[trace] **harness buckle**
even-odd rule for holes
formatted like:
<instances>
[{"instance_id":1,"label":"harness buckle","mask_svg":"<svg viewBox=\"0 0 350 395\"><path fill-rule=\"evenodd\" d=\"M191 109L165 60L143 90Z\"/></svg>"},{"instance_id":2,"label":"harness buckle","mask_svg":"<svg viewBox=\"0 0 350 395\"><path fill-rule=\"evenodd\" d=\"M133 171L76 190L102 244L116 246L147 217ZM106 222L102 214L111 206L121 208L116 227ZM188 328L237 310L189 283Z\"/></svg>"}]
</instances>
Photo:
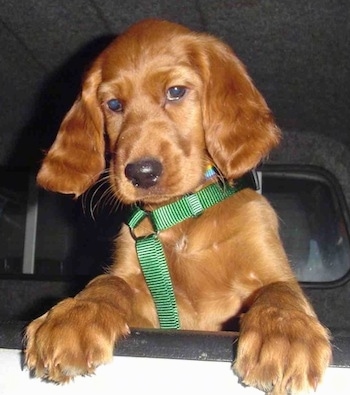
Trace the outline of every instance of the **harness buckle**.
<instances>
[{"instance_id":1,"label":"harness buckle","mask_svg":"<svg viewBox=\"0 0 350 395\"><path fill-rule=\"evenodd\" d=\"M138 212L142 212L142 216L140 215L137 222L134 223L132 227L130 223L127 225L129 225L130 233L134 241L145 239L151 236L158 238L160 231L156 229L154 221L152 219L152 212L140 209ZM135 230L139 224L140 223L147 218L148 218L150 223L151 223L153 229L153 233L152 230L149 234L141 236L137 236L135 233Z\"/></svg>"}]
</instances>

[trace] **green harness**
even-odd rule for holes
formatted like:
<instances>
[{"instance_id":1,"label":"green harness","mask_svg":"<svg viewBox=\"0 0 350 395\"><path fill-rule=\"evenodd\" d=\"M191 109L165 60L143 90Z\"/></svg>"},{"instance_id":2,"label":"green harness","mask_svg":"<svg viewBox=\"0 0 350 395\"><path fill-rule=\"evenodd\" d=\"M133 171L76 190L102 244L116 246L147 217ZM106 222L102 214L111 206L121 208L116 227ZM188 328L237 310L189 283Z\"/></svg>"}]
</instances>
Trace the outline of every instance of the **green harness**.
<instances>
[{"instance_id":1,"label":"green harness","mask_svg":"<svg viewBox=\"0 0 350 395\"><path fill-rule=\"evenodd\" d=\"M160 232L173 226L187 219L198 217L208 208L222 201L248 186L243 178L235 182L234 187L225 182L219 182L211 184L195 193L188 194L174 202L158 208L152 211L146 211L138 206L135 206L127 223L136 242L136 250L145 280L153 298L156 307L161 329L180 329L180 323L177 305L170 275L163 248L158 236ZM153 233L146 236L138 237L135 236L134 230L147 216L153 227Z\"/></svg>"}]
</instances>

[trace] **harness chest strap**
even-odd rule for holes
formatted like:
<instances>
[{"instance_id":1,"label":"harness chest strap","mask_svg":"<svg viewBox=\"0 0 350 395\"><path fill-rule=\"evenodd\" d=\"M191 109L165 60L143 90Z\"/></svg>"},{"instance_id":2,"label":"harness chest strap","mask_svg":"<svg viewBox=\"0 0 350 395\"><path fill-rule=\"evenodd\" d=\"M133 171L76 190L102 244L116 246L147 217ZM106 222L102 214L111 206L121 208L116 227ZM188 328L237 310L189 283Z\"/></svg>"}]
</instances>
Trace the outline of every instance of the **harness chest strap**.
<instances>
[{"instance_id":1,"label":"harness chest strap","mask_svg":"<svg viewBox=\"0 0 350 395\"><path fill-rule=\"evenodd\" d=\"M141 268L146 282L154 301L156 307L161 329L180 329L180 323L176 301L171 279L169 272L163 247L158 237L158 233L175 225L189 218L193 218L199 216L208 208L222 201L248 186L244 179L240 179L232 186L226 182L224 183L219 182L211 184L195 193L189 194L174 202L149 212L144 210L140 206L135 206L127 223L136 242L136 249ZM145 217L148 217L152 224L154 232L149 235L141 237L135 237L134 230Z\"/></svg>"}]
</instances>

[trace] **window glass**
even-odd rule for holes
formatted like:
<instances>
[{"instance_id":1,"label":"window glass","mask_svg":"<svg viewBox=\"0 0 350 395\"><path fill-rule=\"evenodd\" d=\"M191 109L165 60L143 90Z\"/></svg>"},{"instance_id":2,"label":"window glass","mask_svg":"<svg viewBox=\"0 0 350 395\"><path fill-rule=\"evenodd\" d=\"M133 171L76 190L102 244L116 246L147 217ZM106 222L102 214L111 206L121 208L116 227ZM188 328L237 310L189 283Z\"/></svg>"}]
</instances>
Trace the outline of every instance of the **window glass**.
<instances>
[{"instance_id":1,"label":"window glass","mask_svg":"<svg viewBox=\"0 0 350 395\"><path fill-rule=\"evenodd\" d=\"M263 174L263 194L268 198L278 214L280 221L280 231L283 242L292 266L300 282L332 282L341 278L350 270L349 236L346 221L346 207L342 206L337 185L332 182L329 174L314 169L307 171L303 170L286 172L274 170Z\"/></svg>"},{"instance_id":2,"label":"window glass","mask_svg":"<svg viewBox=\"0 0 350 395\"><path fill-rule=\"evenodd\" d=\"M0 172L0 258L0 273L20 273L22 269L24 245L25 232L27 208L28 186L28 173L19 170L10 172L1 169Z\"/></svg>"}]
</instances>

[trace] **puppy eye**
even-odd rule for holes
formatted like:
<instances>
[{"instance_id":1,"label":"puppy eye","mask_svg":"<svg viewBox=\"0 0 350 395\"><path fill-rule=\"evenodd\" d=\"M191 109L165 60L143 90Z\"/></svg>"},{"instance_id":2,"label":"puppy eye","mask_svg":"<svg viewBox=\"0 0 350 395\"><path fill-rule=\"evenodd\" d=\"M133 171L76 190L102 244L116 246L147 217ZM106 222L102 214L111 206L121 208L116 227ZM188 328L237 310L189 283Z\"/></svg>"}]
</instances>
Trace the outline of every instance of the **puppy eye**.
<instances>
[{"instance_id":1,"label":"puppy eye","mask_svg":"<svg viewBox=\"0 0 350 395\"><path fill-rule=\"evenodd\" d=\"M120 100L116 99L112 99L108 101L107 100L107 105L110 110L114 112L121 112L123 109L123 105Z\"/></svg>"},{"instance_id":2,"label":"puppy eye","mask_svg":"<svg viewBox=\"0 0 350 395\"><path fill-rule=\"evenodd\" d=\"M167 91L166 96L167 100L171 101L175 101L180 99L184 96L187 91L187 88L183 86L173 86L175 87L170 87Z\"/></svg>"}]
</instances>

